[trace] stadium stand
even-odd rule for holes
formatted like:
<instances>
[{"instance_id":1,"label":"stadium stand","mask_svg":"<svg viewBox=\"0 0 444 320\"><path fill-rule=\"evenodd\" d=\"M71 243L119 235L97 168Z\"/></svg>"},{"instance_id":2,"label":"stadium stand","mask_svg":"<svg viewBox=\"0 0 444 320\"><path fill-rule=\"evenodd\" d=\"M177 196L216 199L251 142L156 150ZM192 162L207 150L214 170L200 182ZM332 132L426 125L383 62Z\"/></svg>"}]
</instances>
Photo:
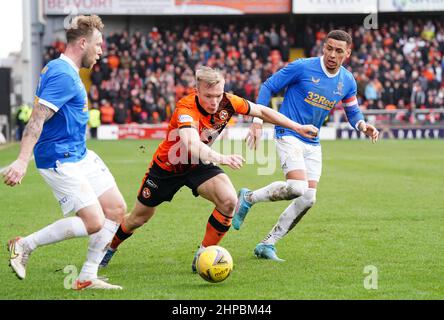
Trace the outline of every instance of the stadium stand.
<instances>
[{"instance_id":1,"label":"stadium stand","mask_svg":"<svg viewBox=\"0 0 444 320\"><path fill-rule=\"evenodd\" d=\"M89 95L91 103L108 112L110 107L120 111L114 113L113 123L158 123L168 121L176 101L191 91L194 87L193 70L198 65L209 65L226 71L226 90L254 101L261 83L269 76L295 57L316 56L321 54L323 40L329 29L340 28L348 30L353 36L354 45L352 57L345 66L353 72L358 84L358 94L362 109L367 110L384 110L388 112L376 116L375 121L436 123L443 120L442 113L425 112L419 116L413 116L412 110L426 110L442 108L444 97L444 85L442 71L444 67L444 24L442 19L426 16L422 18L393 19L382 23L377 30L366 30L359 23L345 26L324 23L320 20L313 24L306 24L303 36L290 34L290 24L271 23L268 27L239 23L202 23L188 24L182 28L153 27L150 32L144 33L137 31L131 34L125 30L107 33L102 61L95 66L91 76ZM57 41L45 51L44 62L55 58L65 49L62 41Z\"/></svg>"}]
</instances>

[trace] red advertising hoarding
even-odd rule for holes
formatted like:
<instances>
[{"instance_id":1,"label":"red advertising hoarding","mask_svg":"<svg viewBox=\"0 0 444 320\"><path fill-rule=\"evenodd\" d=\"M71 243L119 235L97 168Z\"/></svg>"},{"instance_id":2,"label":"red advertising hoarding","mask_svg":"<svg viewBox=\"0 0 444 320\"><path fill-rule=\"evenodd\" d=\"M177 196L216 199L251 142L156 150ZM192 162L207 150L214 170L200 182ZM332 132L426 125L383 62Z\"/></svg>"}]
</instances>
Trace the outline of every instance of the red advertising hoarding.
<instances>
[{"instance_id":1,"label":"red advertising hoarding","mask_svg":"<svg viewBox=\"0 0 444 320\"><path fill-rule=\"evenodd\" d=\"M187 15L191 14L196 15L219 15L230 14L234 15L251 14L278 14L291 12L291 0L226 0L222 1L218 0L44 0L45 15L74 15L81 14L118 15Z\"/></svg>"}]
</instances>

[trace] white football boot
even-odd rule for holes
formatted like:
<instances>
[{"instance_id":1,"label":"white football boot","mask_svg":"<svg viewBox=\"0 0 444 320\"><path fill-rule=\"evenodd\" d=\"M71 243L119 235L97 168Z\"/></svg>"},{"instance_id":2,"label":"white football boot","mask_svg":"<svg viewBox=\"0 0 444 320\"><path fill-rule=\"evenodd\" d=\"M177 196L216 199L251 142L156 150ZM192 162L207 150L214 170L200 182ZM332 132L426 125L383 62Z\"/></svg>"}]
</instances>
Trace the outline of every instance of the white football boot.
<instances>
[{"instance_id":1,"label":"white football boot","mask_svg":"<svg viewBox=\"0 0 444 320\"><path fill-rule=\"evenodd\" d=\"M121 286L115 285L110 284L98 278L94 278L96 279L84 280L86 281L81 281L77 279L73 284L73 285L72 289L77 290L91 289L108 290L120 290L124 289Z\"/></svg>"},{"instance_id":2,"label":"white football boot","mask_svg":"<svg viewBox=\"0 0 444 320\"><path fill-rule=\"evenodd\" d=\"M9 264L19 279L24 279L26 276L26 267L31 251L27 250L23 245L19 243L20 237L16 237L8 242L8 249L10 253Z\"/></svg>"}]
</instances>

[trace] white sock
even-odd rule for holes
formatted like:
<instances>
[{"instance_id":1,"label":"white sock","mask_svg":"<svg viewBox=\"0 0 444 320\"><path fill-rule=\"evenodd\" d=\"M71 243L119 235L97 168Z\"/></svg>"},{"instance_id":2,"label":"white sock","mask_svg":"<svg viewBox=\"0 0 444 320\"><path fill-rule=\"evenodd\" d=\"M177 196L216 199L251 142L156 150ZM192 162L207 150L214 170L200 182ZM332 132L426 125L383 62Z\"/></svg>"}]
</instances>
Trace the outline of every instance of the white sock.
<instances>
[{"instance_id":1,"label":"white sock","mask_svg":"<svg viewBox=\"0 0 444 320\"><path fill-rule=\"evenodd\" d=\"M276 181L260 189L254 191L249 195L245 199L253 204L254 204L258 202L273 201L280 200L279 198L282 193L284 193L287 187L287 183L283 181Z\"/></svg>"},{"instance_id":2,"label":"white sock","mask_svg":"<svg viewBox=\"0 0 444 320\"><path fill-rule=\"evenodd\" d=\"M48 226L22 239L20 241L32 251L38 247L50 244L77 237L83 237L88 235L88 233L82 219L76 216L59 220Z\"/></svg>"},{"instance_id":3,"label":"white sock","mask_svg":"<svg viewBox=\"0 0 444 320\"><path fill-rule=\"evenodd\" d=\"M203 250L207 247L205 247L201 244L197 252L198 256Z\"/></svg>"},{"instance_id":4,"label":"white sock","mask_svg":"<svg viewBox=\"0 0 444 320\"><path fill-rule=\"evenodd\" d=\"M308 182L304 180L297 180L289 179L285 182L281 181L274 182L267 186L252 192L246 196L246 200L251 202L253 204L259 202L269 201L292 200L303 195L306 191L308 187Z\"/></svg>"},{"instance_id":5,"label":"white sock","mask_svg":"<svg viewBox=\"0 0 444 320\"><path fill-rule=\"evenodd\" d=\"M262 242L262 243L275 245L274 244L278 241L284 237L287 233L293 229L306 213L314 204L316 195L316 189L309 188L304 195L292 201L292 202L284 211L280 216L276 224Z\"/></svg>"},{"instance_id":6,"label":"white sock","mask_svg":"<svg viewBox=\"0 0 444 320\"><path fill-rule=\"evenodd\" d=\"M88 248L87 259L83 266L79 276L79 280L83 281L97 278L97 274L99 265L103 258L106 252L107 247L111 242L119 226L119 224L111 220L105 219L105 223L101 230L94 234L90 235L90 239Z\"/></svg>"}]
</instances>

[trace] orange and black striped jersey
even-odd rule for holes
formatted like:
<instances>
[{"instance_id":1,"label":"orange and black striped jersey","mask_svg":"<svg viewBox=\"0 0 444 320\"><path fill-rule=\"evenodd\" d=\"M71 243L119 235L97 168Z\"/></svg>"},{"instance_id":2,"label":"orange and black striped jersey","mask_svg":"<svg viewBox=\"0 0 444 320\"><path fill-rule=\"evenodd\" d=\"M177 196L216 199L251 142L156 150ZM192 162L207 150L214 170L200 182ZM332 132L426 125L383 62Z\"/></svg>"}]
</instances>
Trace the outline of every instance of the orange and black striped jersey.
<instances>
[{"instance_id":1,"label":"orange and black striped jersey","mask_svg":"<svg viewBox=\"0 0 444 320\"><path fill-rule=\"evenodd\" d=\"M199 103L197 93L195 92L179 100L168 127L167 136L158 147L153 157L153 161L157 163L161 168L167 171L179 173L183 173L193 166L190 161L189 154L182 163L176 160L181 159L179 137L179 129L184 128L193 128L197 129L202 142L209 145L213 143L226 126L233 115L238 114L248 115L250 112L250 105L248 101L242 98L232 94L224 93L223 97L215 114L208 114Z\"/></svg>"}]
</instances>

